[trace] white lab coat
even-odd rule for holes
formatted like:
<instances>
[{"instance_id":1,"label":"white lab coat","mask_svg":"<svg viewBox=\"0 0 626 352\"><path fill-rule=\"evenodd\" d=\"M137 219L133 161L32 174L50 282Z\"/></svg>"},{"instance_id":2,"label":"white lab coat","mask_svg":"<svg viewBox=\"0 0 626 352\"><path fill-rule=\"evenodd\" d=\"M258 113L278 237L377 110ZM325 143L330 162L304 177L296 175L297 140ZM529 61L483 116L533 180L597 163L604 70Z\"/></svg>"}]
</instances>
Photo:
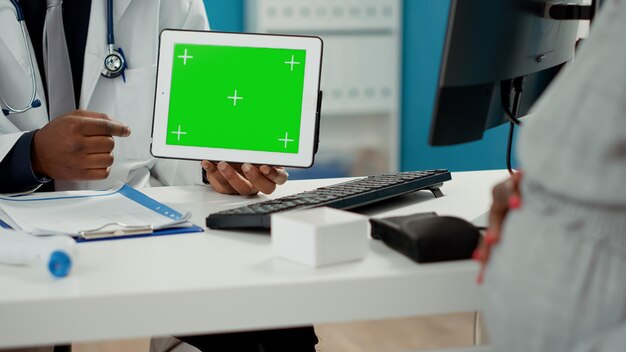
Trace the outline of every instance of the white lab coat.
<instances>
[{"instance_id":1,"label":"white lab coat","mask_svg":"<svg viewBox=\"0 0 626 352\"><path fill-rule=\"evenodd\" d=\"M107 51L106 0L92 0L89 28L86 46L81 93L79 104L80 109L104 113L130 126L133 134L128 138L117 138L114 151L115 161L109 177L102 181L55 182L56 189L103 189L122 181L136 187L163 185L202 184L200 162L166 160L155 160L149 153L159 34L162 29L173 28L208 30L209 26L202 0L114 0L114 25L116 45L122 48L128 61L129 68L125 71L126 83L120 78L112 79L104 78L100 74ZM27 104L31 94L31 80L28 58L20 28L9 0L0 0L0 95L11 105L21 107ZM0 160L4 158L24 132L41 128L49 121L42 81L35 61L34 63L38 91L37 96L42 102L42 106L24 113L0 117ZM152 341L151 351L165 350L178 340L171 338L159 338ZM199 351L188 345L182 344L176 347L176 351ZM21 351L39 351L39 349L26 349ZM52 348L42 348L43 352Z\"/></svg>"},{"instance_id":2,"label":"white lab coat","mask_svg":"<svg viewBox=\"0 0 626 352\"><path fill-rule=\"evenodd\" d=\"M114 25L116 45L124 50L129 67L126 71L126 84L121 78L109 79L101 76L103 61L107 53L106 0L92 0L89 30L86 45L81 94L79 104L81 109L103 113L130 126L133 132L129 138L115 138L114 163L109 178L100 181L56 182L57 190L78 189L108 189L120 180L136 187L159 185L201 184L201 168L199 162L166 160L157 160L149 154L159 34L163 28L208 29L208 21L202 0L114 0ZM27 104L31 94L31 80L28 59L19 25L14 14L14 8L9 0L0 0L0 94L10 105L22 107ZM25 132L43 127L48 121L43 85L37 66L34 61L38 92L37 96L42 102L42 106L21 114L12 114L7 118L0 114L0 160L4 158L21 135Z\"/></svg>"}]
</instances>

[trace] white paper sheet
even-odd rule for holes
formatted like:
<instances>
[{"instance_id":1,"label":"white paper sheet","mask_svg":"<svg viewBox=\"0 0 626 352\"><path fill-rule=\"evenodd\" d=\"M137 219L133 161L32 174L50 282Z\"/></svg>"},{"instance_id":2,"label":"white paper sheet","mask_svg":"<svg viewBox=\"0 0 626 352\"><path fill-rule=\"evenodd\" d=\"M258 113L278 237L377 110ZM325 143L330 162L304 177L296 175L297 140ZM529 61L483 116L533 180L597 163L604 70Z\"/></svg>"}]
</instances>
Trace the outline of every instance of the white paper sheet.
<instances>
[{"instance_id":1,"label":"white paper sheet","mask_svg":"<svg viewBox=\"0 0 626 352\"><path fill-rule=\"evenodd\" d=\"M52 234L62 234L77 235L82 231L95 229L107 224L119 223L111 226L112 230L121 229L128 226L144 226L151 225L155 228L163 228L187 219L188 215L181 214L172 209L149 198L138 191L126 185L121 184L113 189L106 191L75 191L38 194L16 197L0 197L0 208L9 218L9 222L20 230L37 235Z\"/></svg>"}]
</instances>

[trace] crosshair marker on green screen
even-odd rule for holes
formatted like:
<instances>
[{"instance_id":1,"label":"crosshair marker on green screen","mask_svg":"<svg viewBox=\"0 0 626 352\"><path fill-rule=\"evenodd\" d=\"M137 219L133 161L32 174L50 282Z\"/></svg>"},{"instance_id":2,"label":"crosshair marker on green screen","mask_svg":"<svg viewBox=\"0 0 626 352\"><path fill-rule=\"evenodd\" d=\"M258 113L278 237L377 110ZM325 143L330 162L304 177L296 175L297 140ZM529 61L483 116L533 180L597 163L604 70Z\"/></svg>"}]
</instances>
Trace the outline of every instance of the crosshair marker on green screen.
<instances>
[{"instance_id":1,"label":"crosshair marker on green screen","mask_svg":"<svg viewBox=\"0 0 626 352\"><path fill-rule=\"evenodd\" d=\"M298 50L205 45L175 44L166 145L175 145L289 153L298 154L303 95L306 50Z\"/></svg>"}]
</instances>

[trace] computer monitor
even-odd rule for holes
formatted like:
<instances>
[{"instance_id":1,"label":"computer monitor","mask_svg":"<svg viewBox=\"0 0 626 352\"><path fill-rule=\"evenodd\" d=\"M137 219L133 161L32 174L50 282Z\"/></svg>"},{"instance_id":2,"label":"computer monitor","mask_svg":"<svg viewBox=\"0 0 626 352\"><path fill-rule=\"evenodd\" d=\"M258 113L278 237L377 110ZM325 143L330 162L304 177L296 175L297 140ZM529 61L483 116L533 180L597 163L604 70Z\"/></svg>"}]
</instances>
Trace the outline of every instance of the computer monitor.
<instances>
[{"instance_id":1,"label":"computer monitor","mask_svg":"<svg viewBox=\"0 0 626 352\"><path fill-rule=\"evenodd\" d=\"M525 115L564 65L573 58L580 21L565 19L558 20L552 18L581 18L592 17L593 13L584 12L592 7L575 6L583 0L569 0L567 6L550 1L524 0L451 0L450 14L440 74L438 90L429 139L431 145L452 145L481 139L485 130L505 123L507 111L516 118ZM516 87L519 92L517 105L514 98Z\"/></svg>"}]
</instances>

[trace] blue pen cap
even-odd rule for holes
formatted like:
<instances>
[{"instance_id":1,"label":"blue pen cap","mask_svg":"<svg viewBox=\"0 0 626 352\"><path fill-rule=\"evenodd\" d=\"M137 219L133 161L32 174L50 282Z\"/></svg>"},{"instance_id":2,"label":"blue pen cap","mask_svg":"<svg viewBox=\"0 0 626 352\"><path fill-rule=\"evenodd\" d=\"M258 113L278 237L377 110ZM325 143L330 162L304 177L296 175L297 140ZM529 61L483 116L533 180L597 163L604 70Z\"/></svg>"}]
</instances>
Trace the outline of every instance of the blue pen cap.
<instances>
[{"instance_id":1,"label":"blue pen cap","mask_svg":"<svg viewBox=\"0 0 626 352\"><path fill-rule=\"evenodd\" d=\"M66 277L70 273L72 265L72 261L69 255L63 251L57 250L52 253L48 264L48 268L51 274L55 277L59 278Z\"/></svg>"}]
</instances>

